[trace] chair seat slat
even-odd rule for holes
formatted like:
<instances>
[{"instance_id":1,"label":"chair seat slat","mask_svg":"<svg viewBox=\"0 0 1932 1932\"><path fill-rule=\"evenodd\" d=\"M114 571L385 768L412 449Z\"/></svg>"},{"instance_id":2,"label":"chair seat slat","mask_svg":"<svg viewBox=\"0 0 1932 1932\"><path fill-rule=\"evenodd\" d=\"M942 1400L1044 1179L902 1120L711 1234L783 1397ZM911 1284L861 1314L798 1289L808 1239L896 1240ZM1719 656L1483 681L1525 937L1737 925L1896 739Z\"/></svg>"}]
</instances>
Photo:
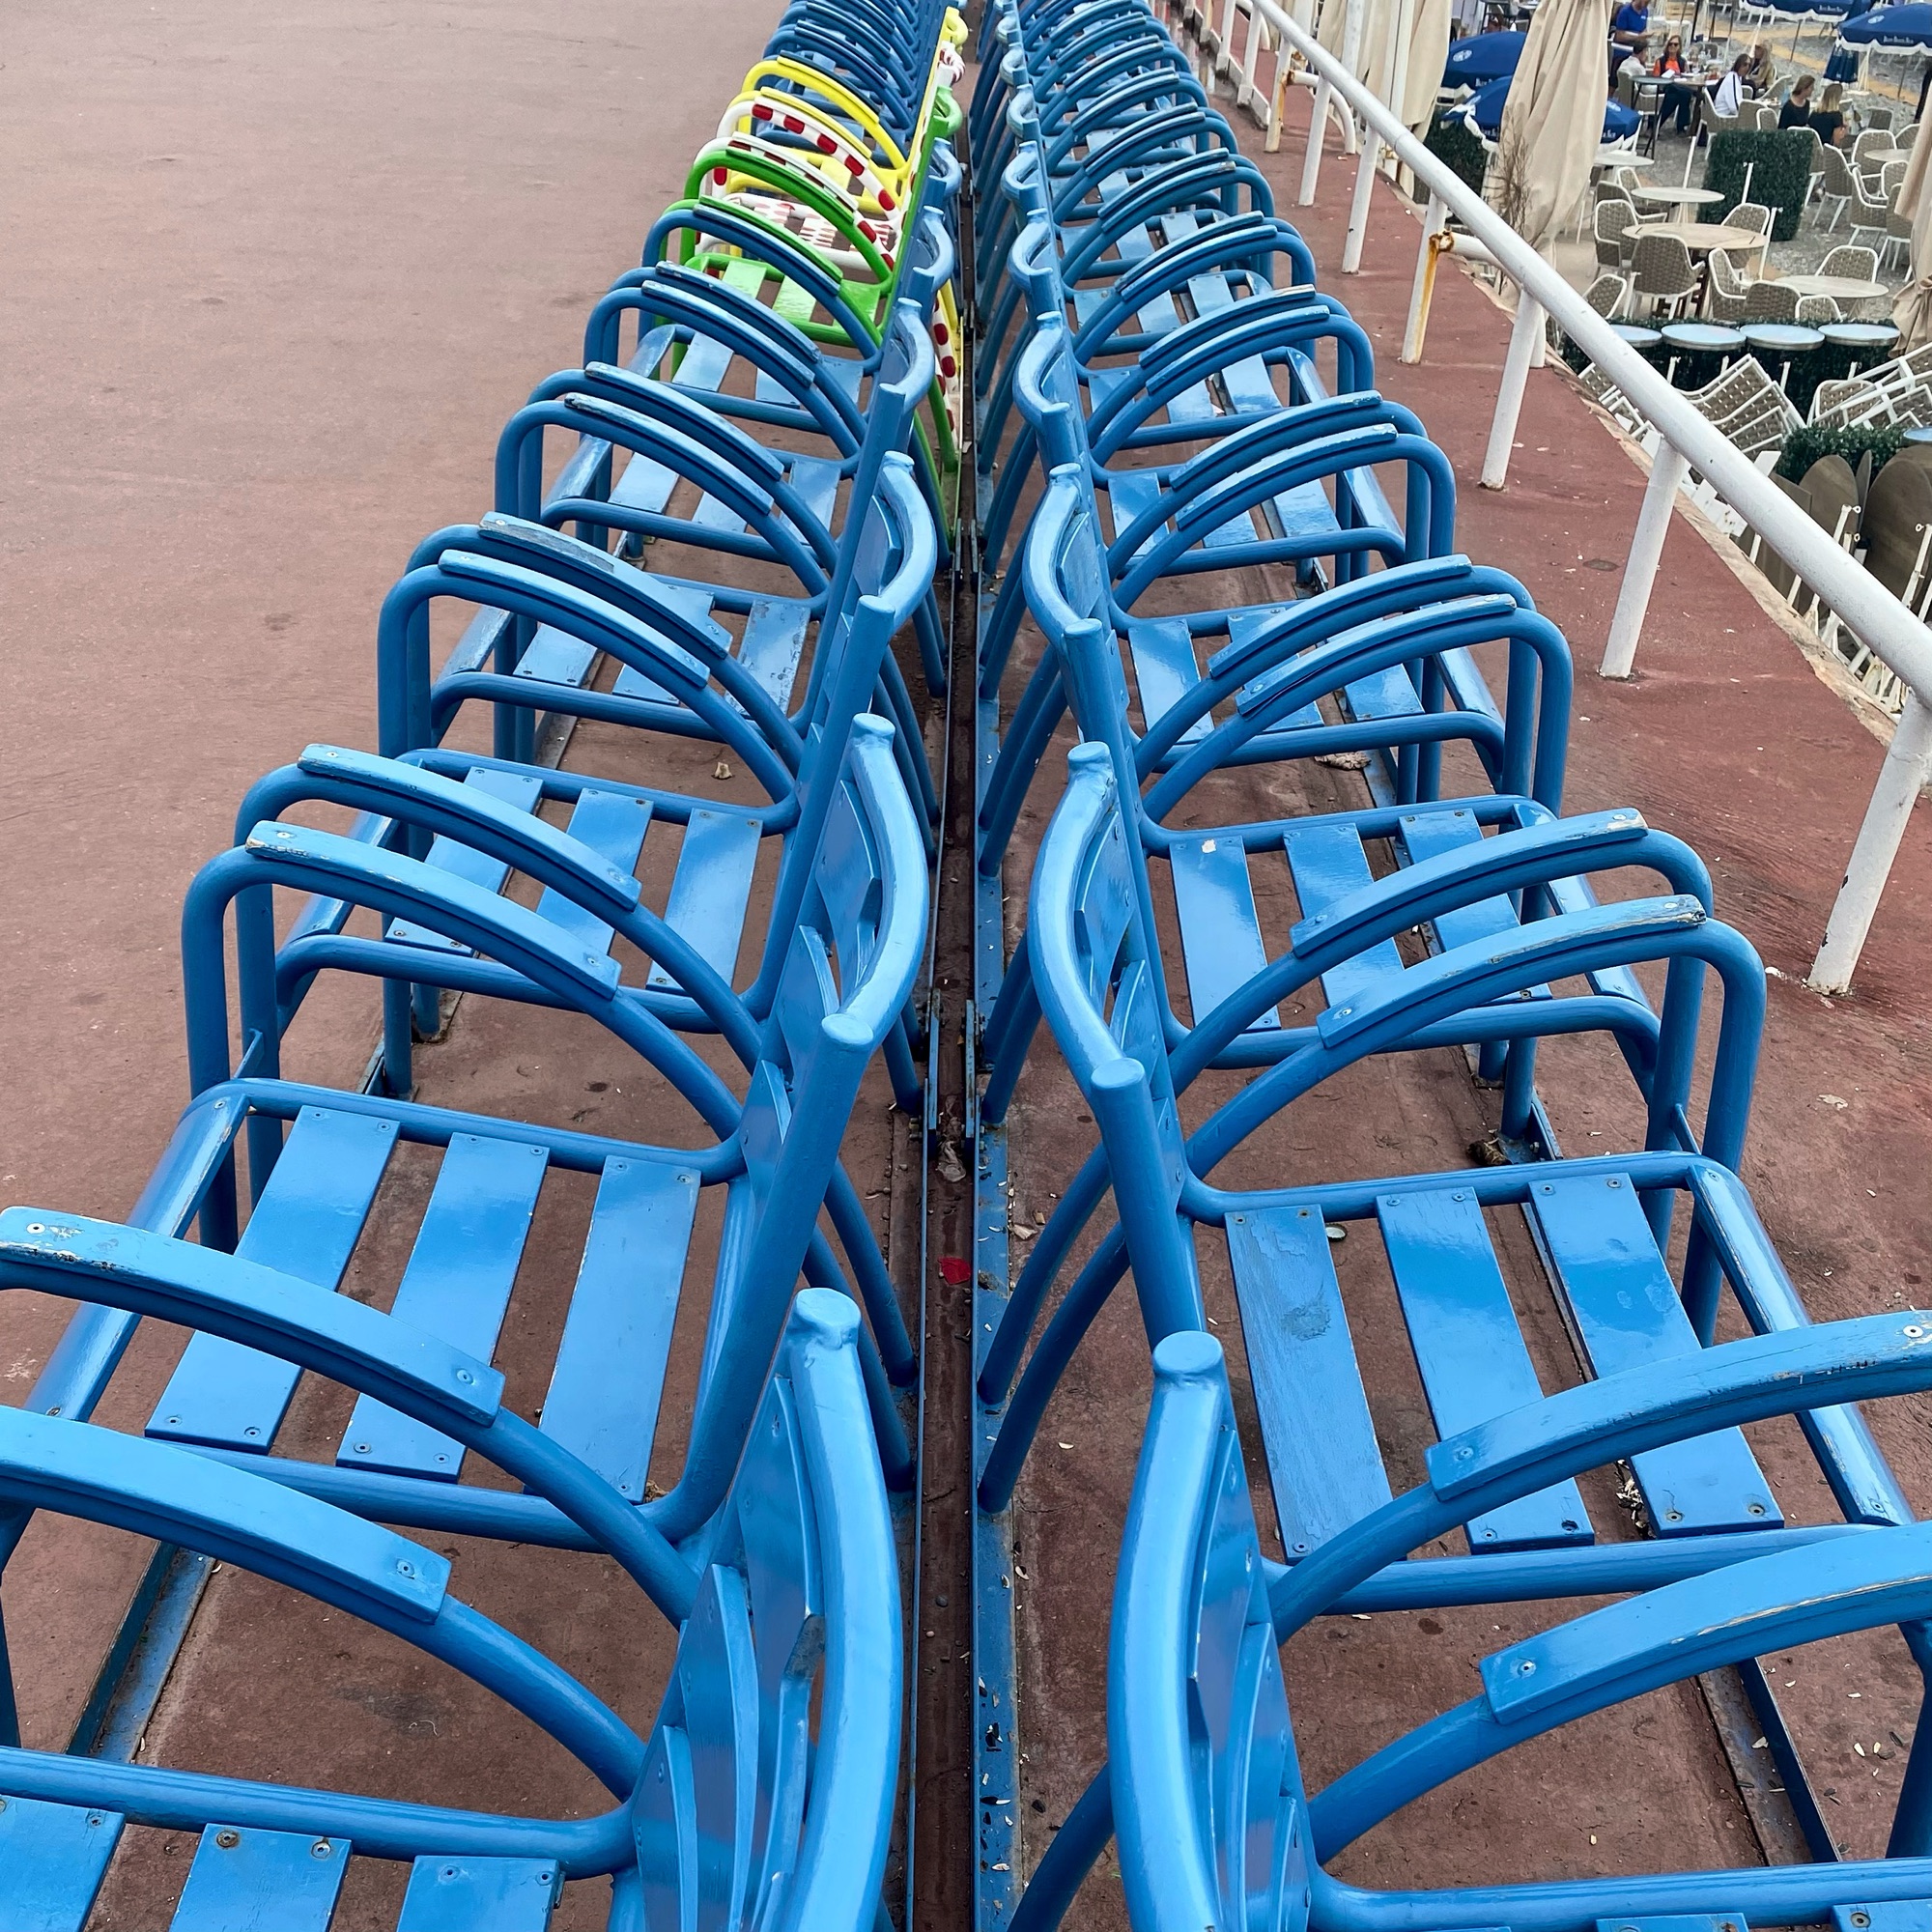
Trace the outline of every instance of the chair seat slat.
<instances>
[{"instance_id":1,"label":"chair seat slat","mask_svg":"<svg viewBox=\"0 0 1932 1932\"><path fill-rule=\"evenodd\" d=\"M451 1343L486 1363L494 1354L548 1163L546 1150L528 1143L459 1134L449 1142L392 1309L396 1318ZM458 1479L465 1452L455 1440L364 1395L358 1398L336 1456L338 1464L446 1481Z\"/></svg>"},{"instance_id":2,"label":"chair seat slat","mask_svg":"<svg viewBox=\"0 0 1932 1932\"><path fill-rule=\"evenodd\" d=\"M395 1122L306 1106L302 1111L237 1244L237 1254L331 1291L336 1290L363 1226L398 1135ZM193 1335L145 1429L148 1435L266 1454L273 1440L300 1372L293 1366L212 1334Z\"/></svg>"},{"instance_id":3,"label":"chair seat slat","mask_svg":"<svg viewBox=\"0 0 1932 1932\"><path fill-rule=\"evenodd\" d=\"M1602 1377L1697 1352L1700 1346L1627 1177L1605 1178L1565 1177L1537 1182L1530 1195L1533 1211L1596 1376ZM1657 1529L1663 1536L1778 1527L1784 1520L1754 1457L1739 1431L1727 1430L1634 1456L1633 1468Z\"/></svg>"},{"instance_id":4,"label":"chair seat slat","mask_svg":"<svg viewBox=\"0 0 1932 1932\"><path fill-rule=\"evenodd\" d=\"M542 1432L582 1459L633 1501L642 1499L698 1190L696 1174L668 1164L613 1158L603 1169L590 1228L541 1417Z\"/></svg>"},{"instance_id":5,"label":"chair seat slat","mask_svg":"<svg viewBox=\"0 0 1932 1932\"><path fill-rule=\"evenodd\" d=\"M1378 1197L1377 1212L1404 1317L1438 1435L1446 1437L1541 1398L1543 1390L1522 1338L1478 1201L1451 1193L1430 1191ZM1587 1544L1594 1540L1585 1507L1574 1481L1566 1482L1472 1520L1465 1526L1471 1551L1485 1552Z\"/></svg>"},{"instance_id":6,"label":"chair seat slat","mask_svg":"<svg viewBox=\"0 0 1932 1932\"><path fill-rule=\"evenodd\" d=\"M1230 1216L1226 1235L1240 1308L1243 1334L1284 1545L1293 1557L1304 1554L1391 1498L1321 1216L1311 1208L1263 1208Z\"/></svg>"}]
</instances>

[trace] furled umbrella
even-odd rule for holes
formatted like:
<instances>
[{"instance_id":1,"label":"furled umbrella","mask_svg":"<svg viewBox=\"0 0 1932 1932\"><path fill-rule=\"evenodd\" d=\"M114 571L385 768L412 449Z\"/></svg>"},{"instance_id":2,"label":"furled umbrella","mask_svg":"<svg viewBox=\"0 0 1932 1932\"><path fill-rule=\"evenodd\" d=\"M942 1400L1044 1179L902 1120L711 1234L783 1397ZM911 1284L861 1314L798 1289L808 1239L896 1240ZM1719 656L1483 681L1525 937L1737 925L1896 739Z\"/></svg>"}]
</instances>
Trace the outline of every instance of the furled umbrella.
<instances>
[{"instance_id":1,"label":"furled umbrella","mask_svg":"<svg viewBox=\"0 0 1932 1932\"><path fill-rule=\"evenodd\" d=\"M1337 58L1347 60L1350 38L1349 19L1352 14L1359 21L1359 39L1355 42L1353 65L1356 77L1373 85L1380 71L1389 31L1390 15L1396 0L1325 0L1318 36L1319 43Z\"/></svg>"},{"instance_id":2,"label":"furled umbrella","mask_svg":"<svg viewBox=\"0 0 1932 1932\"><path fill-rule=\"evenodd\" d=\"M1435 105L1449 50L1451 0L1415 0L1403 99L1399 109L1404 126L1425 133L1434 117Z\"/></svg>"},{"instance_id":3,"label":"furled umbrella","mask_svg":"<svg viewBox=\"0 0 1932 1932\"><path fill-rule=\"evenodd\" d=\"M1605 53L1609 28L1608 0L1542 0L1529 30L1503 111L1498 141L1499 212L1535 248L1544 249L1567 225L1587 189L1603 126Z\"/></svg>"},{"instance_id":4,"label":"furled umbrella","mask_svg":"<svg viewBox=\"0 0 1932 1932\"><path fill-rule=\"evenodd\" d=\"M1900 190L1899 212L1911 224L1908 281L1893 304L1892 319L1900 330L1898 353L1906 353L1932 338L1932 188L1928 188L1927 175L1932 166L1932 141L1916 140Z\"/></svg>"}]
</instances>

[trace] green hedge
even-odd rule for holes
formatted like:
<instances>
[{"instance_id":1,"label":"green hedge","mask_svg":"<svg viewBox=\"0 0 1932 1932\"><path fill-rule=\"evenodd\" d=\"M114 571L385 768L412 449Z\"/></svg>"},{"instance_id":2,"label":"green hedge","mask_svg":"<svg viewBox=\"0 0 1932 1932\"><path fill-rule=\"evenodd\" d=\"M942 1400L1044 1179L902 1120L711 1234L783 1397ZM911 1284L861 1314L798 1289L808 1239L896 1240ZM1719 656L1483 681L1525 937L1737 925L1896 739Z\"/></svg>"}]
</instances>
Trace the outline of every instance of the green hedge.
<instances>
[{"instance_id":1,"label":"green hedge","mask_svg":"<svg viewBox=\"0 0 1932 1932\"><path fill-rule=\"evenodd\" d=\"M1703 185L1723 194L1722 202L1699 211L1699 219L1719 222L1745 198L1742 191L1747 168L1751 168L1749 201L1770 206L1776 211L1773 238L1784 242L1795 237L1807 197L1813 141L1807 129L1792 129L1765 131L1727 130L1713 135Z\"/></svg>"},{"instance_id":2,"label":"green hedge","mask_svg":"<svg viewBox=\"0 0 1932 1932\"><path fill-rule=\"evenodd\" d=\"M1850 426L1803 426L1790 433L1782 446L1775 473L1799 483L1813 464L1828 455L1839 455L1855 469L1867 450L1873 455L1873 475L1903 444L1904 431L1899 426L1870 424Z\"/></svg>"},{"instance_id":3,"label":"green hedge","mask_svg":"<svg viewBox=\"0 0 1932 1932\"><path fill-rule=\"evenodd\" d=\"M1479 195L1483 191L1487 157L1481 142L1470 130L1461 114L1437 111L1424 143L1427 149L1437 156Z\"/></svg>"}]
</instances>

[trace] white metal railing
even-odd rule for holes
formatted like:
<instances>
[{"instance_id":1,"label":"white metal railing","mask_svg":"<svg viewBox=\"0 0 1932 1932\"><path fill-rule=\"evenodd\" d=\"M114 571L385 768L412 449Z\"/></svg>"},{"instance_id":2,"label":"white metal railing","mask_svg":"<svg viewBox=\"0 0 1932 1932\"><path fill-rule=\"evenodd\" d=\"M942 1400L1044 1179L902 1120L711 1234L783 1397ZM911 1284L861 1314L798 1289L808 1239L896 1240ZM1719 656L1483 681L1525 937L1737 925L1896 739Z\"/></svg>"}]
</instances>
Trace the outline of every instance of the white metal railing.
<instances>
[{"instance_id":1,"label":"white metal railing","mask_svg":"<svg viewBox=\"0 0 1932 1932\"><path fill-rule=\"evenodd\" d=\"M1363 130L1343 271L1358 268L1373 179L1385 148L1431 192L1432 211L1421 244L1428 251L1446 208L1520 294L1482 479L1490 487L1502 487L1529 367L1542 360L1546 313L1598 364L1658 431L1659 442L1621 584L1600 674L1629 676L1678 488L1692 468L1761 536L1869 652L1896 674L1906 692L1903 706L1807 983L1826 993L1847 989L1919 790L1932 767L1932 633L1621 338L1550 264L1437 156L1413 136L1382 99L1356 78L1354 59L1336 60L1277 0L1244 0L1276 38L1278 69L1271 114L1251 82L1241 93L1278 144L1289 53L1298 54L1317 81L1299 202L1314 200L1328 111L1339 99ZM1346 55L1360 43L1353 19ZM1392 9L1398 23L1411 8Z\"/></svg>"}]
</instances>

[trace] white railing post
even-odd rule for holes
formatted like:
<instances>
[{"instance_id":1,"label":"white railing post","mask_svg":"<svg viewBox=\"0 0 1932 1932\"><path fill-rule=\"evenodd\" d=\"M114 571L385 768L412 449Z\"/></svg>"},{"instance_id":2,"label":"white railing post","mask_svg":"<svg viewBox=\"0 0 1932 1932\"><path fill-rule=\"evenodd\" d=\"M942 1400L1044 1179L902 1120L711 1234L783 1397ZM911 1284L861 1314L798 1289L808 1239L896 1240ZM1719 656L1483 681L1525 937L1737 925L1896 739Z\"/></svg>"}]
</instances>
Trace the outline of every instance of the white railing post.
<instances>
[{"instance_id":1,"label":"white railing post","mask_svg":"<svg viewBox=\"0 0 1932 1932\"><path fill-rule=\"evenodd\" d=\"M1446 225L1447 208L1439 196L1432 193L1426 213L1400 361L1406 365L1420 362L1439 253L1435 241Z\"/></svg>"},{"instance_id":2,"label":"white railing post","mask_svg":"<svg viewBox=\"0 0 1932 1932\"><path fill-rule=\"evenodd\" d=\"M1932 707L1908 686L1902 710L1831 914L1824 940L1806 983L1823 993L1846 991L1918 797L1932 765Z\"/></svg>"},{"instance_id":3,"label":"white railing post","mask_svg":"<svg viewBox=\"0 0 1932 1932\"><path fill-rule=\"evenodd\" d=\"M1360 151L1341 268L1343 274L1359 272L1374 185L1382 143L1379 134L1372 128L1365 128Z\"/></svg>"},{"instance_id":4,"label":"white railing post","mask_svg":"<svg viewBox=\"0 0 1932 1932\"><path fill-rule=\"evenodd\" d=\"M1481 487L1495 490L1504 489L1528 372L1536 346L1544 331L1544 311L1538 299L1520 287L1517 312L1507 352L1491 432L1480 479Z\"/></svg>"},{"instance_id":5,"label":"white railing post","mask_svg":"<svg viewBox=\"0 0 1932 1932\"><path fill-rule=\"evenodd\" d=\"M1290 75L1287 46L1278 43L1276 67L1272 92L1270 117L1266 128L1264 153L1278 153L1281 143Z\"/></svg>"},{"instance_id":6,"label":"white railing post","mask_svg":"<svg viewBox=\"0 0 1932 1932\"><path fill-rule=\"evenodd\" d=\"M1310 207L1315 200L1325 137L1330 97L1330 82L1324 74L1318 79L1315 93L1307 146L1297 198L1297 206Z\"/></svg>"},{"instance_id":7,"label":"white railing post","mask_svg":"<svg viewBox=\"0 0 1932 1932\"><path fill-rule=\"evenodd\" d=\"M1627 679L1630 675L1678 490L1689 471L1688 460L1670 444L1660 440L1639 511L1600 670L1605 678Z\"/></svg>"},{"instance_id":8,"label":"white railing post","mask_svg":"<svg viewBox=\"0 0 1932 1932\"><path fill-rule=\"evenodd\" d=\"M1241 82L1236 95L1236 105L1253 111L1260 97L1256 82L1257 60L1264 30L1264 24L1259 8L1251 8L1248 30L1244 44L1241 68Z\"/></svg>"},{"instance_id":9,"label":"white railing post","mask_svg":"<svg viewBox=\"0 0 1932 1932\"><path fill-rule=\"evenodd\" d=\"M1230 50L1236 15L1237 0L1226 0L1219 30L1214 27L1210 12L1204 8L1204 18L1208 31L1202 38L1212 57L1213 71L1217 76L1226 74L1231 64Z\"/></svg>"}]
</instances>

